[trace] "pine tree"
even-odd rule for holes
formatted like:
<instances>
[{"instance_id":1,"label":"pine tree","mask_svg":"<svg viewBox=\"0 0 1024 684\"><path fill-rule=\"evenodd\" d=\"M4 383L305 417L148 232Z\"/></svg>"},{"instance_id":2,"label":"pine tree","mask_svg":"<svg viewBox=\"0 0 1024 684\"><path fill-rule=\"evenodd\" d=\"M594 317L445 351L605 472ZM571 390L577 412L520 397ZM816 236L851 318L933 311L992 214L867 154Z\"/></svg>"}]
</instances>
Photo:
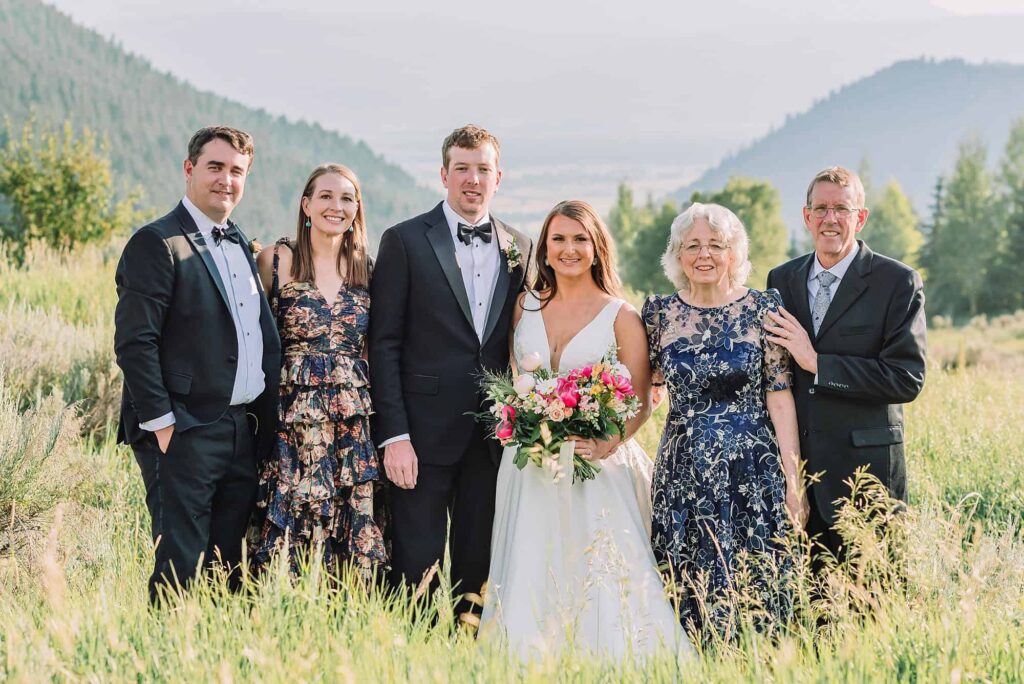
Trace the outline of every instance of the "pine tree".
<instances>
[{"instance_id":1,"label":"pine tree","mask_svg":"<svg viewBox=\"0 0 1024 684\"><path fill-rule=\"evenodd\" d=\"M989 307L993 312L1012 311L1024 308L1024 117L1016 121L1011 128L1000 165L998 179L1001 209L999 216L1002 230L992 273L990 291L993 295Z\"/></svg>"},{"instance_id":2,"label":"pine tree","mask_svg":"<svg viewBox=\"0 0 1024 684\"><path fill-rule=\"evenodd\" d=\"M954 171L944 188L940 205L933 223L926 253L929 295L933 312L956 316L975 315L979 312L984 290L990 286L988 280L998 239L998 232L994 218L995 208L991 175L986 168L987 151L983 142L978 138L971 138L961 142Z\"/></svg>"},{"instance_id":3,"label":"pine tree","mask_svg":"<svg viewBox=\"0 0 1024 684\"><path fill-rule=\"evenodd\" d=\"M866 224L861 234L872 250L913 266L917 265L919 251L924 242L924 238L918 226L919 221L909 199L903 192L898 182L892 179L877 198L873 198L869 204L871 210Z\"/></svg>"}]
</instances>

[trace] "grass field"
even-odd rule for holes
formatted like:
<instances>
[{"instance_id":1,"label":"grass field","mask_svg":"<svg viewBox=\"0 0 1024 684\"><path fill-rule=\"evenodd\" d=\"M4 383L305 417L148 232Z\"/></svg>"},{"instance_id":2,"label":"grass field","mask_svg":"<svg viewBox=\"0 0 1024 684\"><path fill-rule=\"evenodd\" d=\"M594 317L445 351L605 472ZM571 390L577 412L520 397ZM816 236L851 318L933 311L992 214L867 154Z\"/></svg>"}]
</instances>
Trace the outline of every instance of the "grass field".
<instances>
[{"instance_id":1,"label":"grass field","mask_svg":"<svg viewBox=\"0 0 1024 684\"><path fill-rule=\"evenodd\" d=\"M856 562L829 575L814 601L803 584L797 598L797 619L776 639L745 632L735 643L710 645L694 661L679 663L668 654L646 662L613 663L576 650L525 665L509 659L494 643L475 641L451 629L451 613L441 597L435 613L413 613L409 603L366 591L346 579L335 583L314 568L293 580L280 570L233 597L215 580L163 612L148 609L145 587L152 556L141 481L129 450L113 445L110 430L120 392L112 356L113 263L117 250L89 249L65 259L44 250L32 251L26 269L0 268L0 680L20 681L510 681L656 681L913 682L1024 681L1024 354L1024 315L937 329L931 339L936 351L923 396L908 408L909 511L889 536L880 536L870 522L854 516L845 522L861 541ZM641 432L641 442L653 454L662 420L658 416ZM820 613L828 615L827 627L818 627Z\"/></svg>"}]
</instances>

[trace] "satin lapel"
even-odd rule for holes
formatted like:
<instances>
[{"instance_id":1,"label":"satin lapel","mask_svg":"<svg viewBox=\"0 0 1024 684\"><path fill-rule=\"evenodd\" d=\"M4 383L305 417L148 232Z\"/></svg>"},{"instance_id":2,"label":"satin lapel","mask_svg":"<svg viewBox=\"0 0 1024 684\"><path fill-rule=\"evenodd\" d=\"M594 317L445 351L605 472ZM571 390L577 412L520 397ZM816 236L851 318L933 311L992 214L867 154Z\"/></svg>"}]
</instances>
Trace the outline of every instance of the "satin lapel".
<instances>
[{"instance_id":1,"label":"satin lapel","mask_svg":"<svg viewBox=\"0 0 1024 684\"><path fill-rule=\"evenodd\" d=\"M790 292L790 300L793 306L793 312L810 337L814 336L808 297L807 280L809 276L814 255L812 253L803 264L795 268L790 275L788 285Z\"/></svg>"},{"instance_id":2,"label":"satin lapel","mask_svg":"<svg viewBox=\"0 0 1024 684\"><path fill-rule=\"evenodd\" d=\"M506 251L515 239L513 235L507 231L501 223L492 217L492 221L497 239L499 250L499 269L482 338L481 345L485 344L494 330L506 303L509 287L511 282Z\"/></svg>"},{"instance_id":3,"label":"satin lapel","mask_svg":"<svg viewBox=\"0 0 1024 684\"><path fill-rule=\"evenodd\" d=\"M862 242L858 254L842 279L818 331L817 339L820 339L827 331L852 305L868 287L863 275L870 270L871 253Z\"/></svg>"},{"instance_id":4,"label":"satin lapel","mask_svg":"<svg viewBox=\"0 0 1024 684\"><path fill-rule=\"evenodd\" d=\"M259 276L258 269L249 246L249 240L236 224L229 222L229 224L235 227L241 237L242 242L241 246L251 270L257 287L262 295L261 300L261 325L268 324L276 326L273 315L269 307L269 302L263 287L262 282Z\"/></svg>"},{"instance_id":5,"label":"satin lapel","mask_svg":"<svg viewBox=\"0 0 1024 684\"><path fill-rule=\"evenodd\" d=\"M183 232L192 245L203 262L217 289L226 308L230 313L231 309L225 286L221 278L220 274L201 232L183 205L179 203L175 210Z\"/></svg>"},{"instance_id":6,"label":"satin lapel","mask_svg":"<svg viewBox=\"0 0 1024 684\"><path fill-rule=\"evenodd\" d=\"M455 249L450 230L442 212L437 212L440 217L426 232L426 236L438 260L451 289L470 327L474 328L468 297L456 257Z\"/></svg>"}]
</instances>

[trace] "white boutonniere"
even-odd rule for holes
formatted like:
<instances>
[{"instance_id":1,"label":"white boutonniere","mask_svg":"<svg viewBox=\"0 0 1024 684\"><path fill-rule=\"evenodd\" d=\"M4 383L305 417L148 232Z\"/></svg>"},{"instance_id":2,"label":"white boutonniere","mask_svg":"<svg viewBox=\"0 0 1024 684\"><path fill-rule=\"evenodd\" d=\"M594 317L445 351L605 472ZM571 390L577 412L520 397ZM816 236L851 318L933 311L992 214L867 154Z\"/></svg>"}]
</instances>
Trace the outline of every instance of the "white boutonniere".
<instances>
[{"instance_id":1,"label":"white boutonniere","mask_svg":"<svg viewBox=\"0 0 1024 684\"><path fill-rule=\"evenodd\" d=\"M512 273L514 269L522 265L522 254L518 248L516 241L513 238L503 250L507 261L507 268L509 273Z\"/></svg>"}]
</instances>

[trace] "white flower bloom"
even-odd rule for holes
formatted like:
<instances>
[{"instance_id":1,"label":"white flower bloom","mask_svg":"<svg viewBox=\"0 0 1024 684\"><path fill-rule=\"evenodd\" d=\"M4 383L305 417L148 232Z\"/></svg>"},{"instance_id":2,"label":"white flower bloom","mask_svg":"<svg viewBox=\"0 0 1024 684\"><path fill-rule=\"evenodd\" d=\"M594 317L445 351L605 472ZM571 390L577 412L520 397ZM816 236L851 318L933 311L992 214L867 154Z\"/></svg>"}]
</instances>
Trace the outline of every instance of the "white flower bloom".
<instances>
[{"instance_id":1,"label":"white flower bloom","mask_svg":"<svg viewBox=\"0 0 1024 684\"><path fill-rule=\"evenodd\" d=\"M536 385L536 391L543 394L552 394L557 388L557 380L554 378L539 381Z\"/></svg>"},{"instance_id":2,"label":"white flower bloom","mask_svg":"<svg viewBox=\"0 0 1024 684\"><path fill-rule=\"evenodd\" d=\"M534 376L528 373L525 373L518 376L513 382L513 386L517 394L521 397L529 394L537 384Z\"/></svg>"}]
</instances>

